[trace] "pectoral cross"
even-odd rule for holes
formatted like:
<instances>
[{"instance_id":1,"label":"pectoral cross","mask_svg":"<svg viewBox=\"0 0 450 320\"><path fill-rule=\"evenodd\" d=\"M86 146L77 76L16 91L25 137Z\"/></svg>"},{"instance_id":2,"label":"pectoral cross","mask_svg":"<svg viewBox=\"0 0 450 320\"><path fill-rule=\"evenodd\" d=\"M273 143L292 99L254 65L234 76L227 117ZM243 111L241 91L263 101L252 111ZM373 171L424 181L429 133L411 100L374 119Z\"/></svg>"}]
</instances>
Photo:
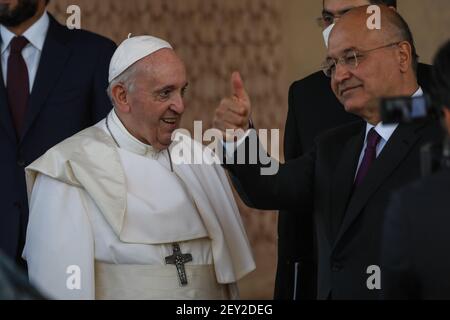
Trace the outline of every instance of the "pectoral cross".
<instances>
[{"instance_id":1,"label":"pectoral cross","mask_svg":"<svg viewBox=\"0 0 450 320\"><path fill-rule=\"evenodd\" d=\"M181 286L185 286L188 284L187 277L185 270L185 263L193 261L192 260L192 255L190 254L183 254L178 243L174 243L173 246L173 255L166 257L165 260L166 264L172 264L176 266L178 275L181 285Z\"/></svg>"}]
</instances>

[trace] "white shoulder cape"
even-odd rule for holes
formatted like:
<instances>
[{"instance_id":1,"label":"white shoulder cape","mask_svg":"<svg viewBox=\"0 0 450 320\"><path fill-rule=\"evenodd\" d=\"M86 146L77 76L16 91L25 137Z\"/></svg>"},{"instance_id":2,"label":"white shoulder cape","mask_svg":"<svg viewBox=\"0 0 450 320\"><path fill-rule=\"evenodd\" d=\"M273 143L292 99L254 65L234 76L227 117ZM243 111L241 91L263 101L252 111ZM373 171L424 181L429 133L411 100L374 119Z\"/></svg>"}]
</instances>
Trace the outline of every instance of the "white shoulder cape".
<instances>
[{"instance_id":1,"label":"white shoulder cape","mask_svg":"<svg viewBox=\"0 0 450 320\"><path fill-rule=\"evenodd\" d=\"M149 244L151 240L141 233L127 232L126 237L122 234L125 216L127 211L127 195L125 174L123 170L117 148L111 136L95 125L58 144L26 168L26 179L29 200L37 174L43 174L72 186L85 189L97 205L115 233L122 242L128 243ZM174 171L178 176L189 188L189 192L194 200L207 231L211 242L215 269L218 282L223 284L235 282L256 268L250 247L239 212L226 176L220 165L197 165L179 164L174 166ZM180 143L192 143L194 149L201 150L204 146L189 139L181 139ZM194 153L194 156L202 153Z\"/></svg>"}]
</instances>

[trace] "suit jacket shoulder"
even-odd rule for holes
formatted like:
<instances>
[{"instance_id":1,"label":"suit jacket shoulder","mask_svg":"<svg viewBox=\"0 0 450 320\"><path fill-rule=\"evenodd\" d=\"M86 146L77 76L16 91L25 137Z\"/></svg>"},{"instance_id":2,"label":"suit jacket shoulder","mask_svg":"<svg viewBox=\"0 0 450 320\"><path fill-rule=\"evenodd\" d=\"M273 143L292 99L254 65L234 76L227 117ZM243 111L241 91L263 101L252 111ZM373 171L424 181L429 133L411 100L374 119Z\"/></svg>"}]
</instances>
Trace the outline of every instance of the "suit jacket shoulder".
<instances>
[{"instance_id":1,"label":"suit jacket shoulder","mask_svg":"<svg viewBox=\"0 0 450 320\"><path fill-rule=\"evenodd\" d=\"M49 32L49 36L55 36L61 41L62 41L68 45L76 47L81 46L83 47L83 51L92 53L91 49L92 50L103 48L115 50L116 44L111 40L105 37L95 33L85 30L79 29L75 29L71 30L66 27L58 22L51 14L49 14L50 20Z\"/></svg>"},{"instance_id":2,"label":"suit jacket shoulder","mask_svg":"<svg viewBox=\"0 0 450 320\"><path fill-rule=\"evenodd\" d=\"M365 122L359 120L352 122L328 130L318 136L315 140L316 147L317 146L325 144L326 145L330 143L334 143L338 141L342 141L345 142L348 138L357 134L362 134L366 126Z\"/></svg>"}]
</instances>

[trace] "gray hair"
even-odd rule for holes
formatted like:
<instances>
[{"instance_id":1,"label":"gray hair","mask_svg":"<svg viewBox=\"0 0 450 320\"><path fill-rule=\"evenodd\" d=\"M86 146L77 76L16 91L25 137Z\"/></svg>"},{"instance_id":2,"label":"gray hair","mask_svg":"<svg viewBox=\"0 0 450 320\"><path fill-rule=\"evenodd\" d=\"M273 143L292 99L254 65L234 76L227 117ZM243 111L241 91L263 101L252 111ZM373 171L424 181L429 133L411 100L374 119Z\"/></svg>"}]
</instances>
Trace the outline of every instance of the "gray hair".
<instances>
[{"instance_id":1,"label":"gray hair","mask_svg":"<svg viewBox=\"0 0 450 320\"><path fill-rule=\"evenodd\" d=\"M138 64L133 64L121 74L111 81L107 89L107 93L109 98L110 98L111 102L115 109L116 105L112 94L113 89L116 85L121 84L125 87L128 92L132 92L134 89L134 85L135 77L137 70L138 70L136 66Z\"/></svg>"}]
</instances>

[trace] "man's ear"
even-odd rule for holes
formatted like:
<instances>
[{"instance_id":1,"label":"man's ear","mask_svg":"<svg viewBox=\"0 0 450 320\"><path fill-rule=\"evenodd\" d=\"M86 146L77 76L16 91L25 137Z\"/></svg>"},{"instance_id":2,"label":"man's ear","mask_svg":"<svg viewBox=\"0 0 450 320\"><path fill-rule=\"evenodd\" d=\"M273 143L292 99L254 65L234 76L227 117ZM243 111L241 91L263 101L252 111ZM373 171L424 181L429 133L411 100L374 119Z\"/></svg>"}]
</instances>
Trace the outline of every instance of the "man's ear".
<instances>
[{"instance_id":1,"label":"man's ear","mask_svg":"<svg viewBox=\"0 0 450 320\"><path fill-rule=\"evenodd\" d=\"M408 71L408 70L412 68L412 48L408 41L403 41L398 45L400 49L398 52L398 55L400 70L404 73Z\"/></svg>"},{"instance_id":2,"label":"man's ear","mask_svg":"<svg viewBox=\"0 0 450 320\"><path fill-rule=\"evenodd\" d=\"M118 110L119 111L123 113L127 113L130 112L130 107L128 101L128 93L124 85L120 83L117 83L112 89L112 97L115 103L115 106Z\"/></svg>"},{"instance_id":3,"label":"man's ear","mask_svg":"<svg viewBox=\"0 0 450 320\"><path fill-rule=\"evenodd\" d=\"M447 130L449 133L450 136L450 109L447 107L443 107L443 109L444 119L443 119L446 126Z\"/></svg>"}]
</instances>

